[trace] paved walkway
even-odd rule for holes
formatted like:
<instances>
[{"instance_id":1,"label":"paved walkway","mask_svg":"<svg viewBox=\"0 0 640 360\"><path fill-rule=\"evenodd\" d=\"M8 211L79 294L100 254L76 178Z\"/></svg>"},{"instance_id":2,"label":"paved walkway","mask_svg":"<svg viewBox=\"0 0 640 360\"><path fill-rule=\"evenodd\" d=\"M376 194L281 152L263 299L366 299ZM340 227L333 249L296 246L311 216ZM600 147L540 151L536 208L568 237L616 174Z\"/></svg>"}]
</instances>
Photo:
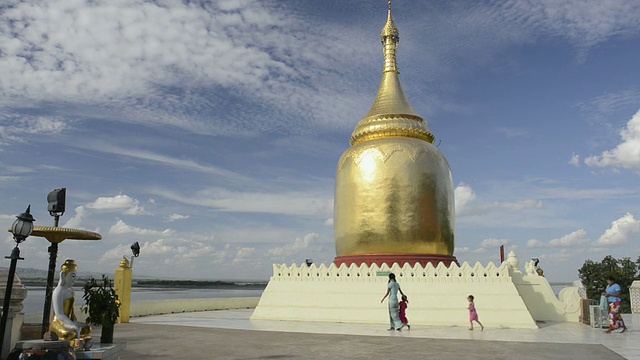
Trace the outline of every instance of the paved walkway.
<instances>
[{"instance_id":1,"label":"paved walkway","mask_svg":"<svg viewBox=\"0 0 640 360\"><path fill-rule=\"evenodd\" d=\"M477 329L471 332L465 327L412 327L411 331L389 332L382 325L249 320L252 310L225 310L132 318L130 324L121 324L116 327L116 340L126 341L128 345L122 360L169 359L382 359L394 356L409 359L591 359L626 359L640 360L640 324L634 324L628 319L629 333L606 335L601 331L582 324L568 323L542 324L539 330L496 329L487 327L482 333Z\"/></svg>"}]
</instances>

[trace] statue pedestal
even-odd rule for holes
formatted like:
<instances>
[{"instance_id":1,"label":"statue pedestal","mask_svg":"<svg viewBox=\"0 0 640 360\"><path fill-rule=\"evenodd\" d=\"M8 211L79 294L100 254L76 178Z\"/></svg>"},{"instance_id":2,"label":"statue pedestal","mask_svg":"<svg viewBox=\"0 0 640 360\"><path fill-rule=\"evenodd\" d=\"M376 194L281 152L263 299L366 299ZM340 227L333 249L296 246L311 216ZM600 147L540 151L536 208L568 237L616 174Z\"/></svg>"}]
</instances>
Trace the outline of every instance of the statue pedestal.
<instances>
[{"instance_id":1,"label":"statue pedestal","mask_svg":"<svg viewBox=\"0 0 640 360\"><path fill-rule=\"evenodd\" d=\"M102 343L93 344L90 350L84 351L76 351L76 360L85 359L91 359L114 360L118 360L122 355L126 347L126 342L117 342L108 344Z\"/></svg>"},{"instance_id":2,"label":"statue pedestal","mask_svg":"<svg viewBox=\"0 0 640 360\"><path fill-rule=\"evenodd\" d=\"M34 340L27 341L21 341L17 343L15 349L10 353L11 357L15 359L22 358L32 358L36 359L53 358L63 360L71 360L75 359L73 351L70 347L69 342L60 340L56 341Z\"/></svg>"}]
</instances>

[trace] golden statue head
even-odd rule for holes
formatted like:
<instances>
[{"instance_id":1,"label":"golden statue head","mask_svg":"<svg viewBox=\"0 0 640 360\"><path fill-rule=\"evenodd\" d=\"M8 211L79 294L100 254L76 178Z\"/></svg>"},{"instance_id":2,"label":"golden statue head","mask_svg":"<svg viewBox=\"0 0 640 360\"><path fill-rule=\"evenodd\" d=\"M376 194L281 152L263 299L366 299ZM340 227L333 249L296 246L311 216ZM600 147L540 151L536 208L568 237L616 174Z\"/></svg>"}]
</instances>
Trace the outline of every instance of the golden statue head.
<instances>
[{"instance_id":1,"label":"golden statue head","mask_svg":"<svg viewBox=\"0 0 640 360\"><path fill-rule=\"evenodd\" d=\"M65 276L69 275L70 272L79 270L78 269L78 267L75 261L71 259L67 259L63 264L61 267L61 272L64 272Z\"/></svg>"}]
</instances>

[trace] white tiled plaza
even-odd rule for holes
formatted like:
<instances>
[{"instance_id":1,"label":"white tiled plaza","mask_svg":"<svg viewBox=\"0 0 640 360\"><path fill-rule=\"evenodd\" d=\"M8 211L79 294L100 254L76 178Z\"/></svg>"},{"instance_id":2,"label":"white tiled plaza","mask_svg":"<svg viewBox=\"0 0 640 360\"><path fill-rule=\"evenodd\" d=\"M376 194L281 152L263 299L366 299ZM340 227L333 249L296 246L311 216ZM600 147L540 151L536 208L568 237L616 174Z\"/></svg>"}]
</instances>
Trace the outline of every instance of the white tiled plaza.
<instances>
[{"instance_id":1,"label":"white tiled plaza","mask_svg":"<svg viewBox=\"0 0 640 360\"><path fill-rule=\"evenodd\" d=\"M554 323L540 324L539 330L486 328L482 332L477 328L470 332L466 327L422 326L413 326L410 331L387 331L384 325L285 321L250 320L253 309L231 310L183 313L132 318L131 323L139 324L160 325L246 330L323 334L335 334L414 338L449 339L491 341L556 343L579 344L600 344L628 359L640 360L640 321L633 322L631 316L624 317L630 331L624 333L605 334L603 330L578 323Z\"/></svg>"}]
</instances>

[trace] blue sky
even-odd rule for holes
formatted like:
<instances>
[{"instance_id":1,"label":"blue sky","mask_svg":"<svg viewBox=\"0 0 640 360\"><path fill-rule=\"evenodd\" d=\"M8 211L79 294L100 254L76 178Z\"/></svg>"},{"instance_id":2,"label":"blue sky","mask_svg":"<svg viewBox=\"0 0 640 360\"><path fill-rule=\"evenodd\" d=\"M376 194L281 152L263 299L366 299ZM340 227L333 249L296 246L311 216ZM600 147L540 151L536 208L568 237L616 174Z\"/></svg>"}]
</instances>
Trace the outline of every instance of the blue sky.
<instances>
[{"instance_id":1,"label":"blue sky","mask_svg":"<svg viewBox=\"0 0 640 360\"><path fill-rule=\"evenodd\" d=\"M334 168L354 128L370 108L379 86L383 53L378 35L386 19L386 1L196 1L8 0L0 6L0 227L7 228L29 203L38 226L54 224L46 209L46 194L54 188L67 187L67 210L60 225L101 232L102 242L63 241L59 261L74 257L85 270L111 272L135 240L142 244L142 255L136 262L137 274L185 278L234 279L268 279L272 263L329 262L335 257L332 225ZM400 33L398 60L404 89L414 108L428 123L450 164L456 188L456 256L462 261L498 262L498 245L515 250L521 261L537 256L551 281L573 281L584 259L601 260L605 255L637 257L640 253L640 70L640 4L636 1L396 1L393 14ZM45 269L48 260L46 240L32 237L20 246L24 259L18 266ZM14 242L5 234L0 251L8 255Z\"/></svg>"}]
</instances>

